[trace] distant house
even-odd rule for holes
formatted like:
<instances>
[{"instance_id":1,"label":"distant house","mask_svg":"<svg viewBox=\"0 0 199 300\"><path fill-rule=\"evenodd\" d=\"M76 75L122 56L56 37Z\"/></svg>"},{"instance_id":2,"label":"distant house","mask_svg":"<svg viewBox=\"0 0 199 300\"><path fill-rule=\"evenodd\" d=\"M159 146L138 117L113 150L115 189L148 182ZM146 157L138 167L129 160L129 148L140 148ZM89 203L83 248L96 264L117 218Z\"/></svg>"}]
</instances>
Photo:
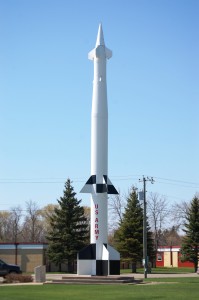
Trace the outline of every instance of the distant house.
<instances>
[{"instance_id":1,"label":"distant house","mask_svg":"<svg viewBox=\"0 0 199 300\"><path fill-rule=\"evenodd\" d=\"M157 251L156 260L156 266L159 267L193 267L194 269L194 264L188 261L182 262L181 263L180 256L181 258L180 247L178 246L160 246Z\"/></svg>"}]
</instances>

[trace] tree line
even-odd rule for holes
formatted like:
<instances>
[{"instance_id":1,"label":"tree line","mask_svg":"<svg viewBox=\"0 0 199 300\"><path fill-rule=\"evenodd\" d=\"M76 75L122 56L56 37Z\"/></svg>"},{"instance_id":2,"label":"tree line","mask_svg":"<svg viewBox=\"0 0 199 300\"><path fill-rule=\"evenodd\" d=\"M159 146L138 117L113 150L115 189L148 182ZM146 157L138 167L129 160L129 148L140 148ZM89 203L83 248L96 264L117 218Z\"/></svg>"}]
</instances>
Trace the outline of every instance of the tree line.
<instances>
[{"instance_id":1,"label":"tree line","mask_svg":"<svg viewBox=\"0 0 199 300\"><path fill-rule=\"evenodd\" d=\"M15 243L24 242L36 243L37 242L48 242L48 256L51 261L59 265L67 260L70 268L76 258L77 252L85 246L89 244L90 212L90 208L81 206L81 200L78 200L70 179L68 179L65 184L63 195L57 202L57 204L50 204L42 208L38 207L37 203L31 200L26 202L25 213L20 206L14 207L9 211L0 211L0 242L4 243L9 242ZM147 198L147 248L150 261L155 261L156 252L159 246L166 246L177 245L181 246L182 259L194 262L195 268L197 268L199 249L199 198L197 195L190 201L179 203L169 206L167 199L155 193L150 193ZM126 196L122 197L121 194L109 198L109 243L112 245L120 252L122 260L130 262L132 266L132 271L136 271L137 262L141 262L143 257L143 204L135 187L132 187Z\"/></svg>"}]
</instances>

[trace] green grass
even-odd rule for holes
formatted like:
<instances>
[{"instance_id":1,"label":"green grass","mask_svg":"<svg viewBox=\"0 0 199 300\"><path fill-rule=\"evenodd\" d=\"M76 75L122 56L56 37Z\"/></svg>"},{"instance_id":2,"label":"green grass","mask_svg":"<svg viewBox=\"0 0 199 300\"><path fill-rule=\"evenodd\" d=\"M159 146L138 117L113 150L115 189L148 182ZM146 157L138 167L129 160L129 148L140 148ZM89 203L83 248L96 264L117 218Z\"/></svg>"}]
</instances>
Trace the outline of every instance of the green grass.
<instances>
[{"instance_id":1,"label":"green grass","mask_svg":"<svg viewBox=\"0 0 199 300\"><path fill-rule=\"evenodd\" d=\"M36 285L28 286L0 286L0 300L41 300L45 299L50 300L63 300L67 299L72 300L88 300L92 299L99 300L138 300L144 299L157 300L185 300L189 299L194 300L199 298L199 277L192 278L170 278L148 279L144 282L157 281L157 284L119 285L48 285L34 286Z\"/></svg>"}]
</instances>

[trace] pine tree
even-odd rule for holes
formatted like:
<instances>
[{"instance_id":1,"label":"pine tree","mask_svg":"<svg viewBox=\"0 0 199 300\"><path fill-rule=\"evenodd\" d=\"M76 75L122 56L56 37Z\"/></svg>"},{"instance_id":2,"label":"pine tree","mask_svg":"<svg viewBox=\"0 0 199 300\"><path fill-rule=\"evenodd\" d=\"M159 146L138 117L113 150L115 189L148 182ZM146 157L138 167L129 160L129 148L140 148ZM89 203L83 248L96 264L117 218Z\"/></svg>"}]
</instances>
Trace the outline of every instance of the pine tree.
<instances>
[{"instance_id":1,"label":"pine tree","mask_svg":"<svg viewBox=\"0 0 199 300\"><path fill-rule=\"evenodd\" d=\"M88 238L88 223L84 214L84 209L80 205L81 200L77 200L76 195L72 186L69 178L65 184L65 188L63 192L63 196L58 200L59 208L56 207L53 215L51 216L50 221L51 229L48 234L47 239L49 243L48 251L48 255L49 259L57 265L61 266L61 264L67 261L69 271L73 271L73 263L77 256L77 252L84 247L86 242Z\"/></svg>"},{"instance_id":2,"label":"pine tree","mask_svg":"<svg viewBox=\"0 0 199 300\"><path fill-rule=\"evenodd\" d=\"M119 228L116 232L115 236L116 240L116 245L117 249L120 253L123 260L130 261L132 264L132 272L136 272L136 268L137 262L141 262L143 257L143 210L138 198L135 188L132 189L127 199L127 205L124 212L121 223L120 222ZM152 238L152 234L147 223L147 234L148 252L149 260L153 259L154 253L154 244Z\"/></svg>"},{"instance_id":3,"label":"pine tree","mask_svg":"<svg viewBox=\"0 0 199 300\"><path fill-rule=\"evenodd\" d=\"M186 234L183 240L181 251L182 257L182 261L187 261L187 260L194 263L194 268L196 273L197 270L199 257L199 198L195 196L192 201L187 215L186 218L185 228L184 231Z\"/></svg>"}]
</instances>

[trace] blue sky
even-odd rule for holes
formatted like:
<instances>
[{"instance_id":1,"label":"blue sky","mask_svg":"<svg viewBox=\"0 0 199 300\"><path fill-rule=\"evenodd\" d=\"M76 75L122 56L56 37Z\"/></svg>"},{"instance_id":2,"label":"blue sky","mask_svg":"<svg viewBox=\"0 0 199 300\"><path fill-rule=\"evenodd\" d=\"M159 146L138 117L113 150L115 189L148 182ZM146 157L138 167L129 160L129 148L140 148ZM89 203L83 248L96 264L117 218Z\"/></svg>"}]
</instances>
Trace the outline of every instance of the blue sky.
<instances>
[{"instance_id":1,"label":"blue sky","mask_svg":"<svg viewBox=\"0 0 199 300\"><path fill-rule=\"evenodd\" d=\"M108 63L107 76L109 115L109 177L122 194L128 193L129 188L135 184L140 190L143 186L138 180L142 175L155 177L155 185L147 185L148 192L156 192L167 197L170 203L190 200L199 189L199 163L198 159L199 147L198 133L199 129L199 0L106 0L96 1L86 0L82 1L44 0L0 0L0 124L1 136L0 159L0 210L5 210L18 205L25 208L25 202L32 199L41 207L50 203L56 203L56 199L62 196L65 181L68 177L72 180L78 199L82 199L84 205L89 205L89 195L78 194L90 174L90 125L93 71L93 63L87 59L88 52L94 48L99 23L102 22L106 44L113 52L113 56Z\"/></svg>"}]
</instances>

